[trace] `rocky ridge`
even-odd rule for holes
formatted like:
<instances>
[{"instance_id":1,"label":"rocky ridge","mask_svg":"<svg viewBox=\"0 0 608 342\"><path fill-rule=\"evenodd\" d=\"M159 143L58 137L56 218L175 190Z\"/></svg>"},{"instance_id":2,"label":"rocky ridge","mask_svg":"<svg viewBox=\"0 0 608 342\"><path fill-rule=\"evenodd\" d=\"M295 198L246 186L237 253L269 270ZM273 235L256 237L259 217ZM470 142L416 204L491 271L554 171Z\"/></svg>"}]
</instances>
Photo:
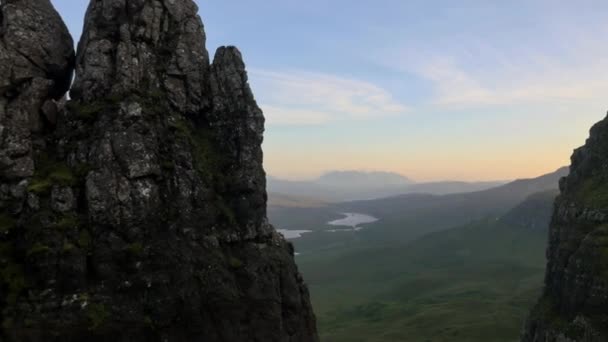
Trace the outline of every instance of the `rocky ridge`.
<instances>
[{"instance_id":1,"label":"rocky ridge","mask_svg":"<svg viewBox=\"0 0 608 342\"><path fill-rule=\"evenodd\" d=\"M560 185L561 194L556 201L549 233L548 261L544 293L528 319L523 332L522 341L527 342L599 342L608 340L608 167L606 160L608 154L608 117L591 128L590 136L585 145L573 153L569 175L561 180Z\"/></svg>"},{"instance_id":2,"label":"rocky ridge","mask_svg":"<svg viewBox=\"0 0 608 342\"><path fill-rule=\"evenodd\" d=\"M90 3L76 57L68 31L48 0L10 0L1 2L0 29L0 302L2 327L0 341L257 341L318 342L308 291L294 263L293 248L269 224L266 217L266 181L262 164L263 116L248 85L246 69L239 51L233 47L219 48L211 64L205 46L205 31L192 0L95 0ZM65 98L74 69L76 73L68 102Z\"/></svg>"}]
</instances>

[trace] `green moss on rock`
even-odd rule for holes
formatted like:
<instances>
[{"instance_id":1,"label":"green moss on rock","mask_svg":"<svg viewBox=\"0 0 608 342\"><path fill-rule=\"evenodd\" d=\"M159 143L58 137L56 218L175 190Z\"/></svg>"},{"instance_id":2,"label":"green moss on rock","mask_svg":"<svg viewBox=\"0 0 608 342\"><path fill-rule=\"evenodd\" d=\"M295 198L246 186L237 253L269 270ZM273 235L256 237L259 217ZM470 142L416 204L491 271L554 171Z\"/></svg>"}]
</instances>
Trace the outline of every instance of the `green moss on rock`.
<instances>
[{"instance_id":1,"label":"green moss on rock","mask_svg":"<svg viewBox=\"0 0 608 342\"><path fill-rule=\"evenodd\" d=\"M236 216L234 212L227 204L223 198L218 198L217 201L217 206L219 210L220 215L225 219L232 225L236 225L238 224Z\"/></svg>"},{"instance_id":2,"label":"green moss on rock","mask_svg":"<svg viewBox=\"0 0 608 342\"><path fill-rule=\"evenodd\" d=\"M16 226L16 222L14 218L10 215L6 213L2 213L1 215L0 213L0 234L6 234Z\"/></svg>"},{"instance_id":3,"label":"green moss on rock","mask_svg":"<svg viewBox=\"0 0 608 342\"><path fill-rule=\"evenodd\" d=\"M64 253L68 253L76 249L76 246L70 242L65 240L62 248L62 252Z\"/></svg>"},{"instance_id":4,"label":"green moss on rock","mask_svg":"<svg viewBox=\"0 0 608 342\"><path fill-rule=\"evenodd\" d=\"M545 322L551 330L562 333L567 337L574 340L580 339L584 333L584 328L575 322L572 317L565 317L560 313L557 305L552 298L547 295L545 295L539 302L532 314L532 319Z\"/></svg>"},{"instance_id":5,"label":"green moss on rock","mask_svg":"<svg viewBox=\"0 0 608 342\"><path fill-rule=\"evenodd\" d=\"M65 163L56 161L44 154L37 157L36 166L36 171L28 186L28 191L39 195L48 194L50 191L53 185L66 186L70 186L74 185L76 178L70 168Z\"/></svg>"},{"instance_id":6,"label":"green moss on rock","mask_svg":"<svg viewBox=\"0 0 608 342\"><path fill-rule=\"evenodd\" d=\"M90 234L87 230L83 230L81 231L80 231L77 243L80 248L85 249L85 250L90 248L92 241L92 239Z\"/></svg>"},{"instance_id":7,"label":"green moss on rock","mask_svg":"<svg viewBox=\"0 0 608 342\"><path fill-rule=\"evenodd\" d=\"M142 256L144 253L144 247L141 242L137 242L127 245L126 250L129 254L133 256L138 257Z\"/></svg>"},{"instance_id":8,"label":"green moss on rock","mask_svg":"<svg viewBox=\"0 0 608 342\"><path fill-rule=\"evenodd\" d=\"M229 225L237 225L237 221L235 213L221 195L225 190L229 182L222 167L226 164L225 158L217 150L218 147L214 143L214 137L211 131L203 128L197 127L182 117L174 117L169 120L169 127L174 130L177 137L186 141L191 146L194 163L194 168L204 182L212 186L216 196L214 203L218 213Z\"/></svg>"},{"instance_id":9,"label":"green moss on rock","mask_svg":"<svg viewBox=\"0 0 608 342\"><path fill-rule=\"evenodd\" d=\"M579 186L574 196L575 200L587 207L592 208L604 208L608 207L608 180L603 177L595 176L584 180Z\"/></svg>"},{"instance_id":10,"label":"green moss on rock","mask_svg":"<svg viewBox=\"0 0 608 342\"><path fill-rule=\"evenodd\" d=\"M80 224L80 220L78 216L74 214L66 214L58 219L58 221L54 224L54 228L61 231L65 231L74 228L78 228Z\"/></svg>"},{"instance_id":11,"label":"green moss on rock","mask_svg":"<svg viewBox=\"0 0 608 342\"><path fill-rule=\"evenodd\" d=\"M243 261L235 257L231 256L228 261L230 267L234 269L238 269L243 267L244 265Z\"/></svg>"},{"instance_id":12,"label":"green moss on rock","mask_svg":"<svg viewBox=\"0 0 608 342\"><path fill-rule=\"evenodd\" d=\"M90 164L86 163L79 163L74 167L73 172L77 179L85 179L89 172L93 170L93 168Z\"/></svg>"},{"instance_id":13,"label":"green moss on rock","mask_svg":"<svg viewBox=\"0 0 608 342\"><path fill-rule=\"evenodd\" d=\"M83 103L72 101L68 102L68 108L70 112L77 119L86 122L90 122L96 120L100 114L106 111L111 110L116 110L118 107L118 105L123 97L119 94L113 94L108 97L91 102Z\"/></svg>"},{"instance_id":14,"label":"green moss on rock","mask_svg":"<svg viewBox=\"0 0 608 342\"><path fill-rule=\"evenodd\" d=\"M28 187L28 191L37 194L44 194L50 192L50 190L53 184L51 183L50 179L46 179L34 178L30 183Z\"/></svg>"},{"instance_id":15,"label":"green moss on rock","mask_svg":"<svg viewBox=\"0 0 608 342\"><path fill-rule=\"evenodd\" d=\"M41 243L36 243L27 251L27 255L28 257L43 254L49 253L51 250L51 248Z\"/></svg>"},{"instance_id":16,"label":"green moss on rock","mask_svg":"<svg viewBox=\"0 0 608 342\"><path fill-rule=\"evenodd\" d=\"M26 286L26 282L23 271L22 266L11 261L8 261L0 270L0 274L2 277L1 283L2 281L8 289L6 296L6 302L10 305L14 305L16 302L18 297L21 292Z\"/></svg>"},{"instance_id":17,"label":"green moss on rock","mask_svg":"<svg viewBox=\"0 0 608 342\"><path fill-rule=\"evenodd\" d=\"M86 315L89 321L89 330L96 330L103 326L106 321L110 315L110 314L104 304L98 303L92 303L86 306Z\"/></svg>"},{"instance_id":18,"label":"green moss on rock","mask_svg":"<svg viewBox=\"0 0 608 342\"><path fill-rule=\"evenodd\" d=\"M207 130L195 127L183 117L173 117L169 122L169 127L175 131L176 136L187 141L191 146L196 170L202 178L210 184L214 181L220 180L222 177L221 168L222 162L221 158L215 150L213 145L211 133Z\"/></svg>"}]
</instances>

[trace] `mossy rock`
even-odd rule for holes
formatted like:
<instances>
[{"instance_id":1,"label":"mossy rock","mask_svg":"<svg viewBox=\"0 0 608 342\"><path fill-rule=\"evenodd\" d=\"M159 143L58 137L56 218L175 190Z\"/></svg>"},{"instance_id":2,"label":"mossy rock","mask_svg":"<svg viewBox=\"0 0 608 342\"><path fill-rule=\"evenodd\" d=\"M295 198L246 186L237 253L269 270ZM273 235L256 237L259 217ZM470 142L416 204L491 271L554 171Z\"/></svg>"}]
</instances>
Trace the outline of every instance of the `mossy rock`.
<instances>
[{"instance_id":1,"label":"mossy rock","mask_svg":"<svg viewBox=\"0 0 608 342\"><path fill-rule=\"evenodd\" d=\"M172 117L169 121L168 126L174 131L175 131L178 136L184 138L188 139L192 139L192 129L189 124L184 118L180 117Z\"/></svg>"},{"instance_id":2,"label":"mossy rock","mask_svg":"<svg viewBox=\"0 0 608 342\"><path fill-rule=\"evenodd\" d=\"M75 178L71 169L67 165L58 163L59 164L55 164L48 177L53 183L62 186L70 186L74 184Z\"/></svg>"},{"instance_id":3,"label":"mossy rock","mask_svg":"<svg viewBox=\"0 0 608 342\"><path fill-rule=\"evenodd\" d=\"M88 173L94 169L93 166L87 163L80 163L74 167L73 172L77 179L85 179L88 174Z\"/></svg>"},{"instance_id":4,"label":"mossy rock","mask_svg":"<svg viewBox=\"0 0 608 342\"><path fill-rule=\"evenodd\" d=\"M28 191L40 195L48 194L50 191L53 185L66 186L72 186L75 184L76 178L70 168L64 163L55 161L47 155L42 154L37 158L36 165L36 172L33 178L28 185Z\"/></svg>"},{"instance_id":5,"label":"mossy rock","mask_svg":"<svg viewBox=\"0 0 608 342\"><path fill-rule=\"evenodd\" d=\"M6 303L11 306L15 304L22 291L28 286L24 274L22 265L14 261L13 256L13 245L7 242L5 243L0 243L0 288L4 288L8 290L2 294Z\"/></svg>"},{"instance_id":6,"label":"mossy rock","mask_svg":"<svg viewBox=\"0 0 608 342\"><path fill-rule=\"evenodd\" d=\"M16 225L16 221L15 220L12 216L6 213L2 213L1 215L0 213L0 234L5 234L12 230Z\"/></svg>"},{"instance_id":7,"label":"mossy rock","mask_svg":"<svg viewBox=\"0 0 608 342\"><path fill-rule=\"evenodd\" d=\"M89 329L94 331L100 329L107 320L110 315L109 311L107 309L104 304L98 303L90 303L86 308L86 315L89 321Z\"/></svg>"},{"instance_id":8,"label":"mossy rock","mask_svg":"<svg viewBox=\"0 0 608 342\"><path fill-rule=\"evenodd\" d=\"M228 261L229 266L234 269L239 269L243 267L244 266L244 262L239 259L235 257L231 256Z\"/></svg>"},{"instance_id":9,"label":"mossy rock","mask_svg":"<svg viewBox=\"0 0 608 342\"><path fill-rule=\"evenodd\" d=\"M61 217L60 217L58 221L54 224L54 228L60 231L65 231L74 228L78 228L81 224L80 220L78 216L74 214L67 214Z\"/></svg>"},{"instance_id":10,"label":"mossy rock","mask_svg":"<svg viewBox=\"0 0 608 342\"><path fill-rule=\"evenodd\" d=\"M22 266L11 261L9 261L4 267L0 268L0 274L1 278L0 283L4 283L8 289L5 300L10 305L15 304L19 295L26 286L26 282L23 271Z\"/></svg>"},{"instance_id":11,"label":"mossy rock","mask_svg":"<svg viewBox=\"0 0 608 342\"><path fill-rule=\"evenodd\" d=\"M74 101L70 101L67 106L70 112L77 119L81 121L87 122L91 122L97 119L99 115L106 111L111 110L117 110L120 102L124 97L123 95L119 94L113 94L105 98L97 100L93 102L82 103Z\"/></svg>"},{"instance_id":12,"label":"mossy rock","mask_svg":"<svg viewBox=\"0 0 608 342\"><path fill-rule=\"evenodd\" d=\"M169 121L169 127L174 130L177 138L184 140L191 146L195 170L204 182L212 187L216 195L215 204L218 213L229 225L238 225L235 213L225 200L219 195L224 192L230 181L223 170L224 165L227 164L225 157L218 153L218 148L214 142L214 137L210 130L194 126L191 122L182 117L171 117ZM167 164L167 168L175 166Z\"/></svg>"},{"instance_id":13,"label":"mossy rock","mask_svg":"<svg viewBox=\"0 0 608 342\"><path fill-rule=\"evenodd\" d=\"M143 244L139 242L135 242L128 245L125 249L131 256L137 257L141 257L144 253L145 250Z\"/></svg>"},{"instance_id":14,"label":"mossy rock","mask_svg":"<svg viewBox=\"0 0 608 342\"><path fill-rule=\"evenodd\" d=\"M577 340L582 337L585 329L573 321L573 317L566 317L562 315L553 299L546 294L539 302L532 314L532 317L538 320L545 322L551 330L562 333L567 337L571 339Z\"/></svg>"},{"instance_id":15,"label":"mossy rock","mask_svg":"<svg viewBox=\"0 0 608 342\"><path fill-rule=\"evenodd\" d=\"M218 198L216 201L217 208L219 209L219 213L223 218L227 220L228 223L232 225L236 225L238 224L236 216L234 212L222 198Z\"/></svg>"},{"instance_id":16,"label":"mossy rock","mask_svg":"<svg viewBox=\"0 0 608 342\"><path fill-rule=\"evenodd\" d=\"M62 248L62 252L65 253L69 253L75 250L76 248L76 246L70 242L66 241L65 240Z\"/></svg>"},{"instance_id":17,"label":"mossy rock","mask_svg":"<svg viewBox=\"0 0 608 342\"><path fill-rule=\"evenodd\" d=\"M221 166L223 163L223 159L217 152L213 142L213 137L210 131L202 128L195 127L183 117L172 117L169 121L169 127L174 130L177 137L186 140L191 146L196 170L203 179L210 184L216 184L223 179L223 175L221 171Z\"/></svg>"},{"instance_id":18,"label":"mossy rock","mask_svg":"<svg viewBox=\"0 0 608 342\"><path fill-rule=\"evenodd\" d=\"M587 207L595 209L608 209L608 178L601 176L594 176L583 181L578 187L578 189L574 195L574 199L579 203Z\"/></svg>"},{"instance_id":19,"label":"mossy rock","mask_svg":"<svg viewBox=\"0 0 608 342\"><path fill-rule=\"evenodd\" d=\"M27 255L28 257L46 254L50 252L51 248L41 243L36 243L27 251Z\"/></svg>"},{"instance_id":20,"label":"mossy rock","mask_svg":"<svg viewBox=\"0 0 608 342\"><path fill-rule=\"evenodd\" d=\"M40 195L49 193L52 186L53 185L50 179L36 179L36 178L32 180L28 186L28 191L32 193Z\"/></svg>"},{"instance_id":21,"label":"mossy rock","mask_svg":"<svg viewBox=\"0 0 608 342\"><path fill-rule=\"evenodd\" d=\"M88 230L83 230L81 231L80 231L77 243L79 247L86 250L90 248L92 242L92 238Z\"/></svg>"},{"instance_id":22,"label":"mossy rock","mask_svg":"<svg viewBox=\"0 0 608 342\"><path fill-rule=\"evenodd\" d=\"M161 167L164 171L165 170L171 171L175 169L175 165L174 161L170 160L165 160L161 162Z\"/></svg>"}]
</instances>

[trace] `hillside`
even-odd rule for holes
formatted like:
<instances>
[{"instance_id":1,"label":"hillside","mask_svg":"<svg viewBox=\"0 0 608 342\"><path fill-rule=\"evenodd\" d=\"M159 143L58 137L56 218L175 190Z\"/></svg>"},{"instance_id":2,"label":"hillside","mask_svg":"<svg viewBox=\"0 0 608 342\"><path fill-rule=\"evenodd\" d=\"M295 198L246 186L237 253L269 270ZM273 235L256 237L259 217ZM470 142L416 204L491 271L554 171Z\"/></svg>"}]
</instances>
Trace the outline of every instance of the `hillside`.
<instances>
[{"instance_id":1,"label":"hillside","mask_svg":"<svg viewBox=\"0 0 608 342\"><path fill-rule=\"evenodd\" d=\"M495 187L506 183L501 181L491 182L466 182L450 181L423 183L415 183L407 178L397 174L377 172L371 173L365 173L356 171L327 173L316 179L304 181L290 181L268 176L268 188L271 193L276 193L294 197L317 198L329 202L339 202L380 198L406 194L428 194L441 195L457 193L480 191Z\"/></svg>"},{"instance_id":2,"label":"hillside","mask_svg":"<svg viewBox=\"0 0 608 342\"><path fill-rule=\"evenodd\" d=\"M554 189L531 195L525 200L510 211L500 220L506 224L506 225L544 231L548 230L548 225L553 212L554 204L560 190Z\"/></svg>"},{"instance_id":3,"label":"hillside","mask_svg":"<svg viewBox=\"0 0 608 342\"><path fill-rule=\"evenodd\" d=\"M276 193L268 193L268 206L271 208L316 208L323 207L328 205L328 203L322 200L313 198L293 196Z\"/></svg>"},{"instance_id":4,"label":"hillside","mask_svg":"<svg viewBox=\"0 0 608 342\"><path fill-rule=\"evenodd\" d=\"M544 268L544 251L547 235L543 232L504 225L494 221L483 221L429 235L409 243L373 248L319 252L298 256L298 263L309 283L313 302L317 315L322 340L336 342L383 342L406 341L484 342L512 342L518 338L521 326L530 306L541 291Z\"/></svg>"},{"instance_id":5,"label":"hillside","mask_svg":"<svg viewBox=\"0 0 608 342\"><path fill-rule=\"evenodd\" d=\"M413 181L402 175L392 172L374 171L370 172L356 171L332 171L323 174L317 179L314 182L318 184L333 187L348 189L355 188L370 189L394 186L402 186L411 184Z\"/></svg>"},{"instance_id":6,"label":"hillside","mask_svg":"<svg viewBox=\"0 0 608 342\"><path fill-rule=\"evenodd\" d=\"M370 214L381 219L382 225L386 227L382 232L385 233L383 238L394 239L410 238L431 232L445 229L486 218L499 218L531 195L536 193L557 189L559 180L568 173L567 168L562 168L553 173L530 179L519 180L497 187L483 191L439 196L423 194L414 194L369 201L360 201L337 204L338 211L357 212Z\"/></svg>"}]
</instances>

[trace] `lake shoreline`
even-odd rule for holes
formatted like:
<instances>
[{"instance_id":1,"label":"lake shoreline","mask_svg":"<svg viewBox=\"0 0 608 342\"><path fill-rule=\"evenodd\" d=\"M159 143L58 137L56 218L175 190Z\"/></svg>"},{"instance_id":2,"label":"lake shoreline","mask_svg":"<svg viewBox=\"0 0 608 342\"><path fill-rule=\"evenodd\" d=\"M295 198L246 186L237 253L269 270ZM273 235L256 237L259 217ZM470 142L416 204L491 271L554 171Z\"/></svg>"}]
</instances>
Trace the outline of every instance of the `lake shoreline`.
<instances>
[{"instance_id":1,"label":"lake shoreline","mask_svg":"<svg viewBox=\"0 0 608 342\"><path fill-rule=\"evenodd\" d=\"M337 227L345 227L343 228L327 229L319 231L322 232L334 233L359 231L365 229L360 225L373 223L379 221L379 219L370 215L358 213L337 213L338 215L342 215L345 217L326 222L326 225ZM304 234L313 233L313 230L293 230L279 229L276 231L281 234L288 240L294 240L302 237Z\"/></svg>"}]
</instances>

